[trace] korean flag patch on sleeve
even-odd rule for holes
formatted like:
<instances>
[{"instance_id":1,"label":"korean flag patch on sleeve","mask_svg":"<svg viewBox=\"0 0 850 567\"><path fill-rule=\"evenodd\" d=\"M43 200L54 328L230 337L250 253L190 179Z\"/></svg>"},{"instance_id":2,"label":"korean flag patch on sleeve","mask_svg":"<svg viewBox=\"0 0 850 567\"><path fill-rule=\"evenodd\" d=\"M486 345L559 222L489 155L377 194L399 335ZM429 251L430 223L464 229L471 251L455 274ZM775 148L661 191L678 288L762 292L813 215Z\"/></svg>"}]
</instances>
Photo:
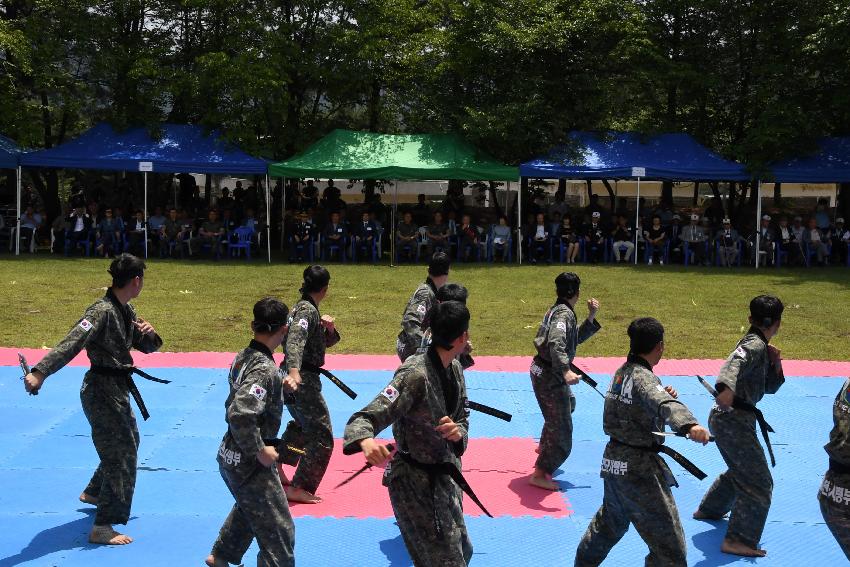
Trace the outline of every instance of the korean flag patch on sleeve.
<instances>
[{"instance_id":1,"label":"korean flag patch on sleeve","mask_svg":"<svg viewBox=\"0 0 850 567\"><path fill-rule=\"evenodd\" d=\"M84 318L79 322L79 326L83 331L88 332L92 327L93 326L91 322Z\"/></svg>"},{"instance_id":2,"label":"korean flag patch on sleeve","mask_svg":"<svg viewBox=\"0 0 850 567\"><path fill-rule=\"evenodd\" d=\"M381 393L384 397L388 399L390 403L394 402L399 396L399 393L397 389L390 385L388 385Z\"/></svg>"},{"instance_id":3,"label":"korean flag patch on sleeve","mask_svg":"<svg viewBox=\"0 0 850 567\"><path fill-rule=\"evenodd\" d=\"M250 394L255 397L259 401L263 401L266 396L267 390L257 384L254 384L250 390Z\"/></svg>"},{"instance_id":4,"label":"korean flag patch on sleeve","mask_svg":"<svg viewBox=\"0 0 850 567\"><path fill-rule=\"evenodd\" d=\"M732 357L737 357L741 359L745 359L746 357L746 352L742 345L736 348L736 349L733 353Z\"/></svg>"}]
</instances>

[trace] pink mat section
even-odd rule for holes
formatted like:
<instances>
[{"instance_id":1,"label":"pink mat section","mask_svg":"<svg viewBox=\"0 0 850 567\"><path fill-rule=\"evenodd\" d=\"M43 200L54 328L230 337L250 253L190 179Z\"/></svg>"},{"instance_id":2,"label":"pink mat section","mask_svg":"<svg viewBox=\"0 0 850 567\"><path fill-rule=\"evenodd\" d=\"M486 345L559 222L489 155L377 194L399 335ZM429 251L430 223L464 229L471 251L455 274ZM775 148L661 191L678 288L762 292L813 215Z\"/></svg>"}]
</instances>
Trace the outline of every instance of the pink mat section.
<instances>
[{"instance_id":1,"label":"pink mat section","mask_svg":"<svg viewBox=\"0 0 850 567\"><path fill-rule=\"evenodd\" d=\"M463 460L463 473L478 497L494 517L504 516L565 517L572 513L567 494L546 491L529 486L526 481L534 463L536 443L533 439L513 438L471 439ZM291 504L291 511L294 517L306 516L319 517L388 518L393 516L387 489L381 485L383 469L370 469L339 489L332 488L366 463L361 454L343 456L341 440L336 440L330 464L318 493L324 500L319 504ZM464 510L467 515L483 516L482 512L468 497L464 496ZM291 477L293 469L285 466L286 473Z\"/></svg>"},{"instance_id":2,"label":"pink mat section","mask_svg":"<svg viewBox=\"0 0 850 567\"><path fill-rule=\"evenodd\" d=\"M133 352L134 360L139 367L152 367L228 368L234 357L234 353L216 352L155 353L147 355ZM325 366L334 370L395 370L400 363L395 355L376 355L328 354ZM850 376L850 361L831 361L785 360L782 365L786 376L808 376L841 377ZM658 375L715 375L724 361L708 359L681 359L677 360L662 360L655 370ZM483 372L527 372L531 361L531 357L513 356L478 356L473 370ZM622 357L579 357L575 362L588 373L611 374L625 361ZM0 348L0 366L17 366L17 352L22 352L33 366L48 352L42 349L28 349ZM81 353L70 364L77 366L88 366L88 359ZM280 360L282 355L278 353L275 359Z\"/></svg>"}]
</instances>

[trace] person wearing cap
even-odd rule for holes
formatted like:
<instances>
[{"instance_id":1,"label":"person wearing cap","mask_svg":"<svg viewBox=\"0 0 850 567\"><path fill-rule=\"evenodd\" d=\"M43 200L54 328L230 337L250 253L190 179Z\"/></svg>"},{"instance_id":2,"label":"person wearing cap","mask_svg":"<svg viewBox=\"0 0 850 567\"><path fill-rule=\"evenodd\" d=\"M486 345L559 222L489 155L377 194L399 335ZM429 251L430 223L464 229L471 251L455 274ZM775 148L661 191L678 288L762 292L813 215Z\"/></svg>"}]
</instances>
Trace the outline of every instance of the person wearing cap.
<instances>
[{"instance_id":1,"label":"person wearing cap","mask_svg":"<svg viewBox=\"0 0 850 567\"><path fill-rule=\"evenodd\" d=\"M817 227L817 220L813 217L808 219L807 227L803 233L803 243L807 256L813 252L815 253L817 260L818 266L824 266L829 256L829 250L827 244L830 236Z\"/></svg>"},{"instance_id":2,"label":"person wearing cap","mask_svg":"<svg viewBox=\"0 0 850 567\"><path fill-rule=\"evenodd\" d=\"M601 222L601 214L598 210L591 213L591 223L585 226L583 232L583 237L585 241L586 259L590 262L594 264L598 263L602 260L606 245L608 231L604 228Z\"/></svg>"},{"instance_id":3,"label":"person wearing cap","mask_svg":"<svg viewBox=\"0 0 850 567\"><path fill-rule=\"evenodd\" d=\"M835 225L831 231L831 250L833 259L838 266L847 263L848 251L848 245L850 245L850 231L844 225L844 218L838 217L835 222Z\"/></svg>"},{"instance_id":4,"label":"person wearing cap","mask_svg":"<svg viewBox=\"0 0 850 567\"><path fill-rule=\"evenodd\" d=\"M289 381L298 385L298 394L286 402L287 408L304 435L306 455L301 458L291 482L285 489L287 500L304 503L319 503L322 499L315 494L329 464L334 442L329 411L322 393L320 371L325 362L325 349L339 343L340 337L333 317L319 313L319 306L328 293L330 275L327 269L315 264L304 269L300 300L293 307L289 320L289 329L284 348L285 357L281 365L287 372Z\"/></svg>"},{"instance_id":5,"label":"person wearing cap","mask_svg":"<svg viewBox=\"0 0 850 567\"><path fill-rule=\"evenodd\" d=\"M240 564L252 540L256 538L260 549L257 558L257 565L294 567L294 525L282 484L274 466L280 460L275 446L265 444L264 439L276 438L282 421L283 395L297 391L297 384L279 370L273 358L273 352L284 342L288 329L288 307L277 299L263 298L254 305L252 322L253 340L233 359L228 376L229 392L225 405L226 432L220 444L217 457L220 473L235 502L205 562L210 567L226 567L230 564Z\"/></svg>"},{"instance_id":6,"label":"person wearing cap","mask_svg":"<svg viewBox=\"0 0 850 567\"><path fill-rule=\"evenodd\" d=\"M633 321L628 328L630 347L626 361L613 375L604 403L603 430L610 438L604 450L600 474L604 483L603 501L587 529L577 549L574 565L578 567L595 567L600 565L633 524L649 549L645 565L685 566L687 546L677 506L670 487L678 486L670 469L658 453L664 438L656 435L668 424L671 430L703 445L709 442L710 434L696 419L671 386L664 386L653 370L661 359L664 351L664 327L654 318L641 318Z\"/></svg>"},{"instance_id":7,"label":"person wearing cap","mask_svg":"<svg viewBox=\"0 0 850 567\"><path fill-rule=\"evenodd\" d=\"M739 253L738 245L740 238L737 230L733 228L729 218L722 219L722 228L717 232L716 240L718 247L719 262L721 266L731 267L737 262Z\"/></svg>"},{"instance_id":8,"label":"person wearing cap","mask_svg":"<svg viewBox=\"0 0 850 567\"><path fill-rule=\"evenodd\" d=\"M681 223L681 216L677 213L672 216L670 225L666 228L667 232L667 240L669 243L669 253L671 258L670 261L674 263L682 256L683 252L682 230Z\"/></svg>"},{"instance_id":9,"label":"person wearing cap","mask_svg":"<svg viewBox=\"0 0 850 567\"><path fill-rule=\"evenodd\" d=\"M310 249L313 245L314 227L309 214L305 211L299 211L296 216L296 222L294 226L293 233L290 237L290 245L289 262L300 262L310 258Z\"/></svg>"},{"instance_id":10,"label":"person wearing cap","mask_svg":"<svg viewBox=\"0 0 850 567\"><path fill-rule=\"evenodd\" d=\"M555 303L545 314L534 339L535 355L530 368L530 377L537 401L544 419L534 470L529 479L530 485L549 490L559 490L559 485L552 480L552 475L569 457L572 447L572 414L575 409L576 401L570 387L578 383L580 377L569 368L576 355L576 347L592 336L602 327L595 318L600 302L594 298L588 299L588 317L579 327L574 309L580 294L580 278L576 273L564 272L555 277L557 298Z\"/></svg>"},{"instance_id":11,"label":"person wearing cap","mask_svg":"<svg viewBox=\"0 0 850 567\"><path fill-rule=\"evenodd\" d=\"M699 520L719 520L730 513L726 535L721 545L721 552L750 557L763 557L767 551L758 548L765 525L772 497L773 479L763 450L757 436L757 424L761 429L773 463L773 457L766 431L771 431L757 405L766 394L775 394L784 382L780 350L768 343L779 331L784 307L780 299L774 296L760 295L750 301L749 329L722 366L716 379L716 404L710 412L709 427L728 470L718 476L703 498L693 517Z\"/></svg>"},{"instance_id":12,"label":"person wearing cap","mask_svg":"<svg viewBox=\"0 0 850 567\"><path fill-rule=\"evenodd\" d=\"M770 225L772 220L771 215L765 214L761 218L760 225L758 232L749 239L748 244L751 250L751 255L754 265L757 261L760 266L774 263L774 250L776 237L774 232ZM759 250L755 251L756 239L758 235L759 246Z\"/></svg>"},{"instance_id":13,"label":"person wearing cap","mask_svg":"<svg viewBox=\"0 0 850 567\"><path fill-rule=\"evenodd\" d=\"M700 216L694 213L690 215L690 223L682 229L682 240L687 244L688 250L688 254L693 253L693 263L698 265L706 262L706 242L708 237L703 227L699 225Z\"/></svg>"},{"instance_id":14,"label":"person wearing cap","mask_svg":"<svg viewBox=\"0 0 850 567\"><path fill-rule=\"evenodd\" d=\"M343 453L349 455L361 452L370 466L381 466L389 459L381 482L387 489L396 521L411 560L416 567L461 567L469 564L474 550L464 520L461 482L469 489L460 472L461 461L468 444L469 412L464 403L467 397L464 375L457 357L464 351L469 340L469 310L458 301L447 301L433 307L431 323L431 344L425 353L411 356L399 366L389 384L363 409L353 414L345 427ZM380 432L391 425L397 451L391 456L391 448L375 439Z\"/></svg>"},{"instance_id":15,"label":"person wearing cap","mask_svg":"<svg viewBox=\"0 0 850 567\"><path fill-rule=\"evenodd\" d=\"M115 258L108 269L113 281L104 297L92 304L69 332L32 370L24 379L26 391L36 394L47 378L60 370L85 348L91 365L83 380L80 393L83 410L91 428L91 434L100 462L89 483L79 497L80 502L98 507L88 541L95 544L122 545L132 543L132 538L113 529L113 524L125 524L129 521L136 480L139 433L130 401L131 391L138 404L140 399L130 374L134 364L130 349L134 348L144 353L157 352L163 343L151 324L138 316L129 301L139 296L143 288L145 264L140 258L124 253Z\"/></svg>"},{"instance_id":16,"label":"person wearing cap","mask_svg":"<svg viewBox=\"0 0 850 567\"><path fill-rule=\"evenodd\" d=\"M448 278L450 263L449 256L444 252L435 252L431 258L428 268L428 273L425 281L417 287L407 304L404 310L401 322L401 330L398 335L396 345L397 354L402 362L415 353L422 343L423 335L430 325L429 314L432 308L436 303L436 292L445 285Z\"/></svg>"}]
</instances>

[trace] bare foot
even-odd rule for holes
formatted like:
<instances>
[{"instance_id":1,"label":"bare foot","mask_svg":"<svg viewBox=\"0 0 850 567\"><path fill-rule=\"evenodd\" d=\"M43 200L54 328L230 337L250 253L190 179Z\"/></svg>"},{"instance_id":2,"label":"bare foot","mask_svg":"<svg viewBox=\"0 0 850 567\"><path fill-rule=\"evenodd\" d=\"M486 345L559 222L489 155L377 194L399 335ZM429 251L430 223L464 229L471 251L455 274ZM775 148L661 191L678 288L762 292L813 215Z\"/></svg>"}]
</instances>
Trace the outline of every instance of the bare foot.
<instances>
[{"instance_id":1,"label":"bare foot","mask_svg":"<svg viewBox=\"0 0 850 567\"><path fill-rule=\"evenodd\" d=\"M728 539L724 539L721 545L721 551L724 553L737 555L747 557L762 557L766 556L767 552L766 550L758 549L750 547L743 543L739 542L731 541Z\"/></svg>"},{"instance_id":2,"label":"bare foot","mask_svg":"<svg viewBox=\"0 0 850 567\"><path fill-rule=\"evenodd\" d=\"M84 492L79 496L79 501L85 504L96 505L98 504L98 498L90 495Z\"/></svg>"},{"instance_id":3,"label":"bare foot","mask_svg":"<svg viewBox=\"0 0 850 567\"><path fill-rule=\"evenodd\" d=\"M724 516L716 517L718 516L712 516L707 514L703 512L699 509L698 509L693 513L692 517L697 520L711 520L715 521L723 519Z\"/></svg>"},{"instance_id":4,"label":"bare foot","mask_svg":"<svg viewBox=\"0 0 850 567\"><path fill-rule=\"evenodd\" d=\"M94 544L113 545L125 545L130 543L134 540L126 535L115 531L111 525L94 525L89 536L89 542Z\"/></svg>"},{"instance_id":5,"label":"bare foot","mask_svg":"<svg viewBox=\"0 0 850 567\"><path fill-rule=\"evenodd\" d=\"M314 504L322 502L321 498L299 487L288 485L284 489L288 501L293 502L309 504Z\"/></svg>"},{"instance_id":6,"label":"bare foot","mask_svg":"<svg viewBox=\"0 0 850 567\"><path fill-rule=\"evenodd\" d=\"M559 491L560 489L559 485L551 480L551 476L536 469L529 478L529 484L546 490L555 491Z\"/></svg>"},{"instance_id":7,"label":"bare foot","mask_svg":"<svg viewBox=\"0 0 850 567\"><path fill-rule=\"evenodd\" d=\"M220 558L216 558L213 554L209 554L204 563L209 567L229 567L229 563L225 560Z\"/></svg>"}]
</instances>

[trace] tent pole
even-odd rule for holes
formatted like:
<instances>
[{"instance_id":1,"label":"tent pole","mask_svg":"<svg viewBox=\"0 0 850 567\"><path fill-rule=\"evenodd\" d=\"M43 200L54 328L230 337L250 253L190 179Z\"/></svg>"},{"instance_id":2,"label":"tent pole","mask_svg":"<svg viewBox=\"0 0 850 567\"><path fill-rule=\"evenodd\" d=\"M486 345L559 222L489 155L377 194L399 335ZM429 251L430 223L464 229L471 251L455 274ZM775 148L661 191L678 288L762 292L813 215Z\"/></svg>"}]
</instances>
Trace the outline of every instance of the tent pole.
<instances>
[{"instance_id":1,"label":"tent pole","mask_svg":"<svg viewBox=\"0 0 850 567\"><path fill-rule=\"evenodd\" d=\"M638 253L639 233L642 228L640 225L640 176L637 179L637 193L636 208L635 239L634 264L637 265L638 263Z\"/></svg>"},{"instance_id":2,"label":"tent pole","mask_svg":"<svg viewBox=\"0 0 850 567\"><path fill-rule=\"evenodd\" d=\"M755 226L756 231L755 250L755 269L758 270L760 263L760 239L761 229L760 225L761 219L761 180L758 180L757 185L757 189L756 223Z\"/></svg>"},{"instance_id":3,"label":"tent pole","mask_svg":"<svg viewBox=\"0 0 850 567\"><path fill-rule=\"evenodd\" d=\"M515 241L517 244L517 261L520 266L522 262L521 253L521 217L521 177L518 183L517 195L517 205L516 209L517 217L517 224Z\"/></svg>"},{"instance_id":4,"label":"tent pole","mask_svg":"<svg viewBox=\"0 0 850 567\"><path fill-rule=\"evenodd\" d=\"M270 214L271 210L270 198L271 194L270 185L270 180L268 172L265 177L265 181L266 219L266 223L268 258L268 263L271 263L271 244L270 240L271 232L270 226L271 220Z\"/></svg>"},{"instance_id":5,"label":"tent pole","mask_svg":"<svg viewBox=\"0 0 850 567\"><path fill-rule=\"evenodd\" d=\"M17 213L16 217L15 248L15 254L17 257L20 253L21 223L21 203L22 199L21 180L21 168L19 165L16 169L16 207ZM35 231L33 231L32 238L35 238Z\"/></svg>"},{"instance_id":6,"label":"tent pole","mask_svg":"<svg viewBox=\"0 0 850 567\"><path fill-rule=\"evenodd\" d=\"M143 215L144 221L143 225L144 241L144 250L145 258L148 259L148 205L147 201L148 195L148 178L146 170L143 174L144 178L144 204Z\"/></svg>"},{"instance_id":7,"label":"tent pole","mask_svg":"<svg viewBox=\"0 0 850 567\"><path fill-rule=\"evenodd\" d=\"M285 210L286 188L286 178L280 177L282 188L281 213L281 220L280 251L283 252L285 245Z\"/></svg>"},{"instance_id":8,"label":"tent pole","mask_svg":"<svg viewBox=\"0 0 850 567\"><path fill-rule=\"evenodd\" d=\"M390 229L390 238L391 252L390 267L394 267L395 253L395 241L396 225L398 201L398 190L399 180L395 181L394 199Z\"/></svg>"}]
</instances>

